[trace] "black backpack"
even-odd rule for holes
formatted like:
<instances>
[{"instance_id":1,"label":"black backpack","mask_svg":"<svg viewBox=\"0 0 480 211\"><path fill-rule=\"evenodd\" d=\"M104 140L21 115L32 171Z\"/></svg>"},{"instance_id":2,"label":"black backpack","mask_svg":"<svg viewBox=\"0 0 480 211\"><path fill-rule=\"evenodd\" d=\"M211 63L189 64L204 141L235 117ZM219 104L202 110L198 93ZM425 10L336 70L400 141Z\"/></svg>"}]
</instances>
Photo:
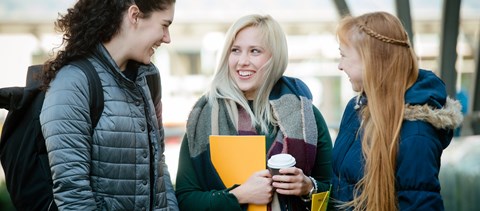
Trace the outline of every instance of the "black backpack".
<instances>
[{"instance_id":1,"label":"black backpack","mask_svg":"<svg viewBox=\"0 0 480 211\"><path fill-rule=\"evenodd\" d=\"M40 82L34 78L35 74L41 71L42 65L36 65L28 67L27 80L27 85L24 87L14 87L0 88L0 107L9 110L3 126L0 141L0 159L5 175L7 189L14 206L18 211L27 210L43 211L46 210L58 210L53 198L53 185L44 138L41 131L41 126L39 121L39 117L45 96L45 92L40 90ZM103 110L104 104L104 99L102 85L99 77L96 71L90 62L85 59L72 62L71 64L76 66L84 72L89 82L90 106L90 115L92 122L92 129L96 126ZM147 83L150 91L152 99L155 105L160 104L161 98L161 82L159 74L154 74L146 76Z\"/></svg>"},{"instance_id":2,"label":"black backpack","mask_svg":"<svg viewBox=\"0 0 480 211\"><path fill-rule=\"evenodd\" d=\"M28 67L27 80L27 85L24 87L9 87L0 89L0 107L9 110L3 126L0 141L0 158L5 175L6 185L14 206L18 211L25 210L58 210L53 198L53 183L49 165L47 151L40 124L39 117L45 96L45 92L40 90L40 82L33 77L42 70L41 64ZM71 63L83 71L87 77L89 85L90 103L90 117L92 121L92 128L95 128L102 113L104 104L102 84L98 75L92 64L87 59L81 59ZM155 105L159 104L161 97L161 86L159 74L154 74L146 77L151 96Z\"/></svg>"},{"instance_id":3,"label":"black backpack","mask_svg":"<svg viewBox=\"0 0 480 211\"><path fill-rule=\"evenodd\" d=\"M6 186L13 204L17 210L58 210L53 200L52 181L44 138L42 134L39 120L39 116L43 103L45 92L40 90L40 82L33 77L41 71L42 65L33 65L28 68L27 79L27 85L24 87L9 87L0 89L0 107L9 110L2 129L0 141L0 158L3 169L5 173ZM71 62L87 75L89 83L91 119L93 124L93 129L95 127L103 110L104 103L102 86L98 75L91 63L87 59Z\"/></svg>"},{"instance_id":4,"label":"black backpack","mask_svg":"<svg viewBox=\"0 0 480 211\"><path fill-rule=\"evenodd\" d=\"M24 87L14 87L0 88L0 107L9 110L3 126L0 141L0 160L5 174L6 186L13 204L17 210L33 210L37 211L50 210L58 210L56 205L53 200L52 180L48 160L44 138L41 131L41 126L39 121L39 117L45 96L45 92L40 90L40 82L33 77L41 71L42 65L33 65L28 68L27 79L27 85ZM96 71L90 62L84 58L71 63L83 71L87 77L89 83L90 105L90 117L92 121L92 129L96 126L103 110L104 104L104 99L102 85L99 77ZM161 86L159 74L153 74L146 77L147 82L153 101L155 105L160 104L161 98Z\"/></svg>"}]
</instances>

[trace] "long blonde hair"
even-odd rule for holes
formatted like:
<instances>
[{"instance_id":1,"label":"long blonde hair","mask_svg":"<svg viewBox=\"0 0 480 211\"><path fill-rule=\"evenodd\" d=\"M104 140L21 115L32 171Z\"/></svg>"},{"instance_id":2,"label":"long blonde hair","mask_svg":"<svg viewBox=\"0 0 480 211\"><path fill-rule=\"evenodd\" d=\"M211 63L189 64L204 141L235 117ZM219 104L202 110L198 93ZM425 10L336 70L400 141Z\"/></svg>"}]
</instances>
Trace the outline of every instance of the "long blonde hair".
<instances>
[{"instance_id":1,"label":"long blonde hair","mask_svg":"<svg viewBox=\"0 0 480 211\"><path fill-rule=\"evenodd\" d=\"M210 88L207 95L212 106L218 105L218 100L223 99L230 100L242 106L250 115L252 122L252 126L260 126L263 132L268 133L268 124L276 124L276 120L271 109L268 98L271 91L276 82L281 78L286 69L288 62L288 53L286 37L279 23L268 15L262 15L255 14L242 17L235 22L228 30L222 54L221 54L218 66L213 78ZM264 42L266 47L272 54L272 56L267 63L263 66L265 77L264 83L260 86L256 93L253 104L253 109L255 113L251 110L247 100L229 73L228 61L232 46L238 33L248 27L254 27L259 30L261 35L260 39ZM237 120L235 115L229 114L236 125Z\"/></svg>"},{"instance_id":2,"label":"long blonde hair","mask_svg":"<svg viewBox=\"0 0 480 211\"><path fill-rule=\"evenodd\" d=\"M368 97L368 104L361 110L363 135L362 150L365 159L364 176L355 187L354 200L341 205L342 208L352 207L356 210L398 210L398 202L395 187L395 181L396 161L398 150L400 131L403 122L405 101L404 96L406 91L416 80L418 76L418 68L417 59L406 32L398 18L386 12L376 12L364 14L358 17L346 17L340 23L337 29L337 35L340 42L355 49L359 54L363 62L363 93Z\"/></svg>"}]
</instances>

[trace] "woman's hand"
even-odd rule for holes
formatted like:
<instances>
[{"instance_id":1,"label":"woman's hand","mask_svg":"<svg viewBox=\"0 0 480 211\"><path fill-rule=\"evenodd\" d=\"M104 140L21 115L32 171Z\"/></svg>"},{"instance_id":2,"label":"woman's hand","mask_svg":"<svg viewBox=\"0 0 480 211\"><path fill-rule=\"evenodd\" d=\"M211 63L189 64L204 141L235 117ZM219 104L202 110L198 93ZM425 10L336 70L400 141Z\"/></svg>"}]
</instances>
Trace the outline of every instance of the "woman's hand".
<instances>
[{"instance_id":1,"label":"woman's hand","mask_svg":"<svg viewBox=\"0 0 480 211\"><path fill-rule=\"evenodd\" d=\"M263 170L255 173L243 184L229 191L236 196L240 204L268 204L272 199L273 194L272 179L270 174L268 170Z\"/></svg>"},{"instance_id":2,"label":"woman's hand","mask_svg":"<svg viewBox=\"0 0 480 211\"><path fill-rule=\"evenodd\" d=\"M272 177L273 182L272 185L276 190L277 193L285 195L292 195L301 196L308 195L313 186L312 181L305 175L301 169L293 167L288 168L280 169L280 174Z\"/></svg>"}]
</instances>

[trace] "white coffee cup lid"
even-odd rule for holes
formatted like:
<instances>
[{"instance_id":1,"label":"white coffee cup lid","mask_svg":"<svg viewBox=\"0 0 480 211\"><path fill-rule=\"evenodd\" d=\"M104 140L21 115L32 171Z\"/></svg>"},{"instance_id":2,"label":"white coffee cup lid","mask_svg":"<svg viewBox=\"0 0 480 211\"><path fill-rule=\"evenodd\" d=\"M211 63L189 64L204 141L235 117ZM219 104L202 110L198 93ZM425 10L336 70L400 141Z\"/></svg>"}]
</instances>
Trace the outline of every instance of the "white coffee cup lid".
<instances>
[{"instance_id":1,"label":"white coffee cup lid","mask_svg":"<svg viewBox=\"0 0 480 211\"><path fill-rule=\"evenodd\" d=\"M278 154L274 155L268 160L267 165L270 168L280 169L281 168L286 168L294 166L296 163L295 158L289 154L285 154Z\"/></svg>"}]
</instances>

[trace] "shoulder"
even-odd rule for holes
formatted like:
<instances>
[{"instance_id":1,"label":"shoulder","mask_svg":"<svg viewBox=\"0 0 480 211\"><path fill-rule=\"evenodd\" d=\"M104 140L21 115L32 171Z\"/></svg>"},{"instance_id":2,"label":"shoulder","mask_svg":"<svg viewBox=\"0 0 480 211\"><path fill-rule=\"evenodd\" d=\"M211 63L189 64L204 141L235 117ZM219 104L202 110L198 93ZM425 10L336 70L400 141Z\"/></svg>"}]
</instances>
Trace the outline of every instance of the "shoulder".
<instances>
[{"instance_id":1,"label":"shoulder","mask_svg":"<svg viewBox=\"0 0 480 211\"><path fill-rule=\"evenodd\" d=\"M404 121L401 131L400 138L398 156L398 166L399 170L406 169L411 169L414 162L416 166L426 170L427 168L432 169L437 169L443 149L447 146L450 141L449 136L444 132L435 130L430 124L422 121Z\"/></svg>"},{"instance_id":2,"label":"shoulder","mask_svg":"<svg viewBox=\"0 0 480 211\"><path fill-rule=\"evenodd\" d=\"M188 118L187 123L187 127L192 123L197 121L200 117L203 113L204 114L206 109L210 109L210 108L207 95L203 95L197 100L190 112Z\"/></svg>"},{"instance_id":3,"label":"shoulder","mask_svg":"<svg viewBox=\"0 0 480 211\"><path fill-rule=\"evenodd\" d=\"M209 105L208 96L206 95L202 95L195 103L192 110L195 109L200 109L204 107Z\"/></svg>"},{"instance_id":4,"label":"shoulder","mask_svg":"<svg viewBox=\"0 0 480 211\"><path fill-rule=\"evenodd\" d=\"M317 126L323 126L325 125L326 127L326 123L324 118L321 112L316 106L312 104L312 108L315 119L317 123Z\"/></svg>"},{"instance_id":5,"label":"shoulder","mask_svg":"<svg viewBox=\"0 0 480 211\"><path fill-rule=\"evenodd\" d=\"M441 142L440 140L444 131L440 130L437 130L434 126L427 122L423 121L404 121L401 130L400 134L401 140L400 138L400 143L406 150L410 149L419 148L419 150L424 150L428 148L434 147L435 148L439 147L439 150L442 150L443 148L441 144L443 140Z\"/></svg>"},{"instance_id":6,"label":"shoulder","mask_svg":"<svg viewBox=\"0 0 480 211\"><path fill-rule=\"evenodd\" d=\"M309 88L301 79L287 76L282 76L277 82L272 89L270 96L271 100L279 97L285 94L293 94L302 97L306 97L306 98L311 100L312 96L311 92Z\"/></svg>"},{"instance_id":7,"label":"shoulder","mask_svg":"<svg viewBox=\"0 0 480 211\"><path fill-rule=\"evenodd\" d=\"M74 86L83 85L87 86L88 84L86 75L82 72L79 67L72 65L68 64L61 68L50 85L53 86Z\"/></svg>"},{"instance_id":8,"label":"shoulder","mask_svg":"<svg viewBox=\"0 0 480 211\"><path fill-rule=\"evenodd\" d=\"M45 97L42 114L48 108L59 108L56 106L68 106L75 105L83 107L88 107L89 87L86 75L77 67L73 65L66 65L60 69L55 78L51 81L50 86L47 91ZM50 109L51 112L56 113L55 109Z\"/></svg>"},{"instance_id":9,"label":"shoulder","mask_svg":"<svg viewBox=\"0 0 480 211\"><path fill-rule=\"evenodd\" d=\"M346 105L344 110L343 113L342 121L341 122L347 121L351 121L352 116L357 118L358 116L356 108L355 108L357 104L357 96L355 96L350 99Z\"/></svg>"},{"instance_id":10,"label":"shoulder","mask_svg":"<svg viewBox=\"0 0 480 211\"><path fill-rule=\"evenodd\" d=\"M327 124L323 116L318 108L314 105L312 105L313 112L314 114L318 132L319 137L319 141L324 142L329 142L331 143L330 129Z\"/></svg>"}]
</instances>

